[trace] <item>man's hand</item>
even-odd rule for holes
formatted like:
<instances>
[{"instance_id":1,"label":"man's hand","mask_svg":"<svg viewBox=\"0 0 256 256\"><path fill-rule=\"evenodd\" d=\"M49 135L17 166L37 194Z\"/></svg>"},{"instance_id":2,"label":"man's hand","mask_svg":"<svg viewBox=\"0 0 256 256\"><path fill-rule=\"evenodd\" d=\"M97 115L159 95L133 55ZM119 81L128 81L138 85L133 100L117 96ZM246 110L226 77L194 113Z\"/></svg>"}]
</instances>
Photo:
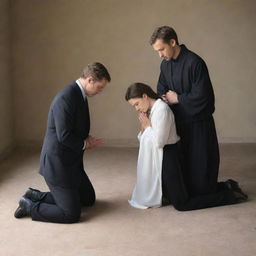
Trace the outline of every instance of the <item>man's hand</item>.
<instances>
[{"instance_id":1,"label":"man's hand","mask_svg":"<svg viewBox=\"0 0 256 256\"><path fill-rule=\"evenodd\" d=\"M141 131L143 132L147 127L151 126L151 122L149 118L147 117L146 113L140 112L138 117L141 124Z\"/></svg>"},{"instance_id":2,"label":"man's hand","mask_svg":"<svg viewBox=\"0 0 256 256\"><path fill-rule=\"evenodd\" d=\"M169 104L177 104L179 103L178 98L178 96L176 92L170 90L166 93L165 97L167 100Z\"/></svg>"},{"instance_id":3,"label":"man's hand","mask_svg":"<svg viewBox=\"0 0 256 256\"><path fill-rule=\"evenodd\" d=\"M165 94L164 93L161 97L164 102L168 104L169 104L168 100L167 99Z\"/></svg>"},{"instance_id":4,"label":"man's hand","mask_svg":"<svg viewBox=\"0 0 256 256\"><path fill-rule=\"evenodd\" d=\"M85 141L86 145L85 149L92 149L103 144L104 144L104 139L100 138L97 138L90 136L89 135Z\"/></svg>"}]
</instances>

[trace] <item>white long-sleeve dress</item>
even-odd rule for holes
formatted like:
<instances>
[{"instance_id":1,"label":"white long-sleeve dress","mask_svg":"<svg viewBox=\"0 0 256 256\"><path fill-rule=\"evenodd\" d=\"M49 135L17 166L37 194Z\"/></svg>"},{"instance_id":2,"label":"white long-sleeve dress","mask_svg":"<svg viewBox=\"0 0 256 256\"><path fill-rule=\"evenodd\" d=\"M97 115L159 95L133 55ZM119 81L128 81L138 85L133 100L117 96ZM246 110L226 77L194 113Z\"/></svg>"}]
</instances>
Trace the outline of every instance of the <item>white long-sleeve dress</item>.
<instances>
[{"instance_id":1,"label":"white long-sleeve dress","mask_svg":"<svg viewBox=\"0 0 256 256\"><path fill-rule=\"evenodd\" d=\"M167 144L175 144L179 139L176 133L176 128L173 114L169 106L160 99L157 99L151 109L149 118L150 118L152 126L145 129L143 133L139 133L138 137L140 144L137 166L137 178L135 187L133 191L131 200L129 200L130 205L136 208L145 209L151 207L160 207L162 202L162 181L161 183L163 152L163 147Z\"/></svg>"}]
</instances>

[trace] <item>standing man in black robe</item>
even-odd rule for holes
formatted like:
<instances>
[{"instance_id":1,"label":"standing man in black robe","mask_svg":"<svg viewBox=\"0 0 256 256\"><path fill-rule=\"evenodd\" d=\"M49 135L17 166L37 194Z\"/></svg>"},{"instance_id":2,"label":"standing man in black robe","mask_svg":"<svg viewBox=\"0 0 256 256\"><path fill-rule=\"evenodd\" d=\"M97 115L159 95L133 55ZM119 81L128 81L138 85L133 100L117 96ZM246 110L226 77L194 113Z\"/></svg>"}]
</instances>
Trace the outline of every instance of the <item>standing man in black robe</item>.
<instances>
[{"instance_id":1,"label":"standing man in black robe","mask_svg":"<svg viewBox=\"0 0 256 256\"><path fill-rule=\"evenodd\" d=\"M150 42L154 49L163 60L161 64L161 70L157 87L157 92L170 106L175 116L177 132L181 139L179 144L182 158L181 162L182 166L184 182L190 196L196 196L210 194L227 187L231 188L237 192L237 196L246 200L247 196L239 189L237 182L229 180L224 183L217 183L219 166L219 151L214 120L212 115L215 109L214 104L214 94L207 67L203 59L191 51L187 49L185 45L179 45L178 38L176 33L172 27L164 26L155 29L151 37Z\"/></svg>"},{"instance_id":2,"label":"standing man in black robe","mask_svg":"<svg viewBox=\"0 0 256 256\"><path fill-rule=\"evenodd\" d=\"M56 95L49 110L47 128L41 153L40 162L40 173L44 178L49 188L50 192L42 192L38 190L29 188L21 198L17 209L14 214L16 218L21 218L27 216L31 216L32 220L60 223L73 223L79 221L82 206L92 206L95 201L95 192L93 186L84 170L83 163L83 158L84 150L93 148L103 143L102 139L98 139L90 136L90 118L87 98L99 94L111 79L107 69L100 63L96 62L88 65L83 71L82 75Z\"/></svg>"}]
</instances>

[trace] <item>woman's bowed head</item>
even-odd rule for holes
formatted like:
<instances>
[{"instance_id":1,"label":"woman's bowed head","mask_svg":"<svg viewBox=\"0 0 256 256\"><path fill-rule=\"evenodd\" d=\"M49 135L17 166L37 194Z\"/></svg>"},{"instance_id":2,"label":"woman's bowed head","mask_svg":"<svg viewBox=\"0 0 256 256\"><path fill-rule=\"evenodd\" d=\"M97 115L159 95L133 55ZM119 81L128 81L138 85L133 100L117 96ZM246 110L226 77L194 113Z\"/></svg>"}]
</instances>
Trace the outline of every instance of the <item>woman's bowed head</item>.
<instances>
[{"instance_id":1,"label":"woman's bowed head","mask_svg":"<svg viewBox=\"0 0 256 256\"><path fill-rule=\"evenodd\" d=\"M151 122L149 118L148 118L150 111L156 100L160 98L152 89L151 87L145 84L141 83L135 83L131 85L130 85L127 90L126 92L125 99L135 108L138 113L138 117L141 124L141 131L143 132L147 127L151 126Z\"/></svg>"}]
</instances>

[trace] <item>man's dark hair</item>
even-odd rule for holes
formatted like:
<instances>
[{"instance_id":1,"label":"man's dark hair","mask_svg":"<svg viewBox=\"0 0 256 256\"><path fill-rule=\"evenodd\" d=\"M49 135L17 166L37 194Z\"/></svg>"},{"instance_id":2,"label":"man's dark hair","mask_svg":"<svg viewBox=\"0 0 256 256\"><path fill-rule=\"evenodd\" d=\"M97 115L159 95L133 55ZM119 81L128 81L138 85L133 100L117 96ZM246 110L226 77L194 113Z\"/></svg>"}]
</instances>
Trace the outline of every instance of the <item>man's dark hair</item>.
<instances>
[{"instance_id":1,"label":"man's dark hair","mask_svg":"<svg viewBox=\"0 0 256 256\"><path fill-rule=\"evenodd\" d=\"M125 97L126 101L127 101L134 98L142 98L143 96L143 94L145 94L149 97L153 99L158 99L159 97L152 89L151 87L145 84L141 83L135 83L131 85L127 88L127 89Z\"/></svg>"},{"instance_id":2,"label":"man's dark hair","mask_svg":"<svg viewBox=\"0 0 256 256\"><path fill-rule=\"evenodd\" d=\"M89 77L87 76L92 76L92 78L96 81L102 80L104 77L109 83L111 80L111 78L108 71L104 65L100 63L96 62L95 63L89 64L84 69L82 73L82 77L85 78Z\"/></svg>"},{"instance_id":3,"label":"man's dark hair","mask_svg":"<svg viewBox=\"0 0 256 256\"><path fill-rule=\"evenodd\" d=\"M156 41L158 39L162 39L164 43L170 44L169 43L172 38L173 39L175 40L177 45L179 45L178 39L177 35L175 31L172 27L167 26L163 26L155 29L150 39L150 45L153 45Z\"/></svg>"}]
</instances>

